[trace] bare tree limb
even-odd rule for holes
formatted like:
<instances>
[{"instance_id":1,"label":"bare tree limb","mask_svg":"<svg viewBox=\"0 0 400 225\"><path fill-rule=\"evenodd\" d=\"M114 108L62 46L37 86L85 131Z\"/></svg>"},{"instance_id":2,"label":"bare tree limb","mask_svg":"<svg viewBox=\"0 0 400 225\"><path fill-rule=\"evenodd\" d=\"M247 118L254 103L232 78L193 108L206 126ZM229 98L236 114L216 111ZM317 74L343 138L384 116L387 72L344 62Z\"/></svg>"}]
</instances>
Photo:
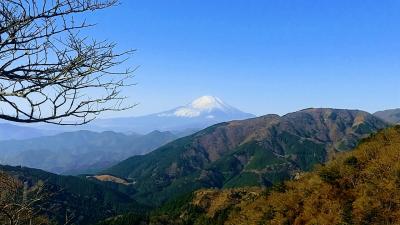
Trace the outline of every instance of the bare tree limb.
<instances>
[{"instance_id":1,"label":"bare tree limb","mask_svg":"<svg viewBox=\"0 0 400 225\"><path fill-rule=\"evenodd\" d=\"M126 96L122 95L121 91L124 87L132 85L128 82L132 77L133 69L118 70L134 51L115 52L116 44L105 41L97 41L81 35L80 31L93 26L84 20L78 23L74 16L118 5L117 0L2 0L0 4L0 119L25 123L35 123L40 122L67 125L71 124L76 125L88 123L101 113L108 111L119 111L129 109L135 105L125 105Z\"/></svg>"}]
</instances>

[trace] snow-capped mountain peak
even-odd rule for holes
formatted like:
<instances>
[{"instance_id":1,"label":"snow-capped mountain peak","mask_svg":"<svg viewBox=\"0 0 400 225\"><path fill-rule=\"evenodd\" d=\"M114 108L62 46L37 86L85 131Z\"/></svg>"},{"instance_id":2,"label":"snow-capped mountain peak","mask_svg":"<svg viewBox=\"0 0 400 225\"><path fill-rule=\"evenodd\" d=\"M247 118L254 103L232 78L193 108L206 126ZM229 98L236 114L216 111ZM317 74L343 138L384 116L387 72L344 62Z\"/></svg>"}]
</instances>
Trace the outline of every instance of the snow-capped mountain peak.
<instances>
[{"instance_id":1,"label":"snow-capped mountain peak","mask_svg":"<svg viewBox=\"0 0 400 225\"><path fill-rule=\"evenodd\" d=\"M222 100L217 97L211 96L202 96L202 97L195 99L190 105L193 109L206 110L219 109L223 110L231 107L227 105L222 101Z\"/></svg>"},{"instance_id":2,"label":"snow-capped mountain peak","mask_svg":"<svg viewBox=\"0 0 400 225\"><path fill-rule=\"evenodd\" d=\"M188 103L188 104L165 111L138 117L117 118L97 120L84 129L100 131L111 130L119 132L135 132L144 134L155 130L164 131L176 131L199 130L218 123L236 120L240 120L255 117L254 115L244 112L224 102L220 98L213 96L203 96Z\"/></svg>"},{"instance_id":3,"label":"snow-capped mountain peak","mask_svg":"<svg viewBox=\"0 0 400 225\"><path fill-rule=\"evenodd\" d=\"M223 102L220 98L213 96L203 96L196 99L190 103L185 106L179 107L173 110L161 113L157 116L166 117L164 116L171 117L169 116L180 117L192 118L199 117L203 117L209 119L213 119L217 116L214 114L225 114L236 113L241 112L234 108Z\"/></svg>"}]
</instances>

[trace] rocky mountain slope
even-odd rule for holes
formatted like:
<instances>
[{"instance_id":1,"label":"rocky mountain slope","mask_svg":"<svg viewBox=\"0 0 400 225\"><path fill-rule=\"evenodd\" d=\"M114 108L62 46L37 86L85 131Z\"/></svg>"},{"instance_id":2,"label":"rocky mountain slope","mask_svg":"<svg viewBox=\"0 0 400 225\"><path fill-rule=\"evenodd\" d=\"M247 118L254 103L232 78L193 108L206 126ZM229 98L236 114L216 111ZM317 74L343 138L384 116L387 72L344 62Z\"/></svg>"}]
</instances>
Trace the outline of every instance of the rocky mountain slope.
<instances>
[{"instance_id":1,"label":"rocky mountain slope","mask_svg":"<svg viewBox=\"0 0 400 225\"><path fill-rule=\"evenodd\" d=\"M218 124L187 137L176 140L144 156L134 156L110 168L102 173L124 178L131 180L135 199L145 202L151 202L156 205L181 194L205 187L214 187L223 188L247 186L270 186L274 183L290 178L295 177L298 172L312 169L315 164L324 162L329 158L335 156L337 152L348 150L356 146L359 140L387 126L382 120L366 112L354 110L328 109L308 109L281 116L275 115L269 115L241 121L235 121Z\"/></svg>"}]
</instances>

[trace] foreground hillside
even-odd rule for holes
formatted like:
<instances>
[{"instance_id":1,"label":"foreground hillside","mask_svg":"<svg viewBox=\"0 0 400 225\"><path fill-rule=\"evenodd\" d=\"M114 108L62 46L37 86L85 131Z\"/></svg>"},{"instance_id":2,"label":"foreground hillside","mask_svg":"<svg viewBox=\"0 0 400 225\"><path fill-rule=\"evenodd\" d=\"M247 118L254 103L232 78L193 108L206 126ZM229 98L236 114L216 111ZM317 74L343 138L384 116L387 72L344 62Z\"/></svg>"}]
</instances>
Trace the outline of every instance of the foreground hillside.
<instances>
[{"instance_id":1,"label":"foreground hillside","mask_svg":"<svg viewBox=\"0 0 400 225\"><path fill-rule=\"evenodd\" d=\"M143 156L135 156L126 160L107 170L102 174L109 174L132 181L133 197L139 201L156 205L185 193L188 193L201 188L226 188L250 186L268 187L274 183L294 177L301 171L311 170L315 164L322 163L339 152L348 150L356 146L359 140L387 126L387 124L378 118L366 112L355 110L327 109L308 109L288 114L281 117L277 115L269 115L252 119L224 123L213 126L187 137L179 139Z\"/></svg>"},{"instance_id":2,"label":"foreground hillside","mask_svg":"<svg viewBox=\"0 0 400 225\"><path fill-rule=\"evenodd\" d=\"M40 209L37 214L47 217L56 224L64 224L66 215L68 216L70 224L92 224L102 219L122 213L129 210L137 212L141 212L146 209L139 205L127 195L112 189L106 187L101 184L77 177L71 176L62 176L46 172L41 170L22 167L0 166L0 173L4 173L26 183L30 186L34 186L39 183L44 183L44 188L42 192L46 196L43 203L35 202L34 206ZM5 191L0 189L0 208L4 210L3 200L8 197L3 195ZM5 182L2 179L0 182ZM17 204L17 202L12 203Z\"/></svg>"},{"instance_id":3,"label":"foreground hillside","mask_svg":"<svg viewBox=\"0 0 400 225\"><path fill-rule=\"evenodd\" d=\"M253 188L241 188L220 190L212 189L200 190L189 196L169 203L151 217L142 219L143 224L157 224L232 225L250 225L319 224L323 225L340 224L400 224L400 125L382 131L366 139L353 151L339 154L336 158L310 172L302 173L297 180L289 181L269 189ZM123 224L125 216L118 219L109 219L107 224Z\"/></svg>"}]
</instances>

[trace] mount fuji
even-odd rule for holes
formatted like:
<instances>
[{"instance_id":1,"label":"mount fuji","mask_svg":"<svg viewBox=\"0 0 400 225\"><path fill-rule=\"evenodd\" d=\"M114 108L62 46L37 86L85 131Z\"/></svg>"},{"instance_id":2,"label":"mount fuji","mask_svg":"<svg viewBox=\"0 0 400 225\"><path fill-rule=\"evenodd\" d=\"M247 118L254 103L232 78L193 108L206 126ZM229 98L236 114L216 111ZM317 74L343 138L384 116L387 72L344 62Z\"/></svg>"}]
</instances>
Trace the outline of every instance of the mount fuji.
<instances>
[{"instance_id":1,"label":"mount fuji","mask_svg":"<svg viewBox=\"0 0 400 225\"><path fill-rule=\"evenodd\" d=\"M222 122L245 119L255 117L253 114L243 112L222 101L220 98L212 96L203 96L186 105L174 108L174 109L144 116L106 119L101 119L94 121L88 126L84 128L87 129L100 131L105 130L109 130L121 132L126 132L147 133L154 130L165 131L176 131L180 132L203 129L208 126Z\"/></svg>"},{"instance_id":2,"label":"mount fuji","mask_svg":"<svg viewBox=\"0 0 400 225\"><path fill-rule=\"evenodd\" d=\"M253 117L253 115L243 112L225 103L217 97L211 96L203 96L193 101L189 104L185 106L179 107L169 111L163 112L156 115L162 117L169 117L192 118L215 119L219 118L223 120L230 119L237 119L245 117Z\"/></svg>"}]
</instances>

